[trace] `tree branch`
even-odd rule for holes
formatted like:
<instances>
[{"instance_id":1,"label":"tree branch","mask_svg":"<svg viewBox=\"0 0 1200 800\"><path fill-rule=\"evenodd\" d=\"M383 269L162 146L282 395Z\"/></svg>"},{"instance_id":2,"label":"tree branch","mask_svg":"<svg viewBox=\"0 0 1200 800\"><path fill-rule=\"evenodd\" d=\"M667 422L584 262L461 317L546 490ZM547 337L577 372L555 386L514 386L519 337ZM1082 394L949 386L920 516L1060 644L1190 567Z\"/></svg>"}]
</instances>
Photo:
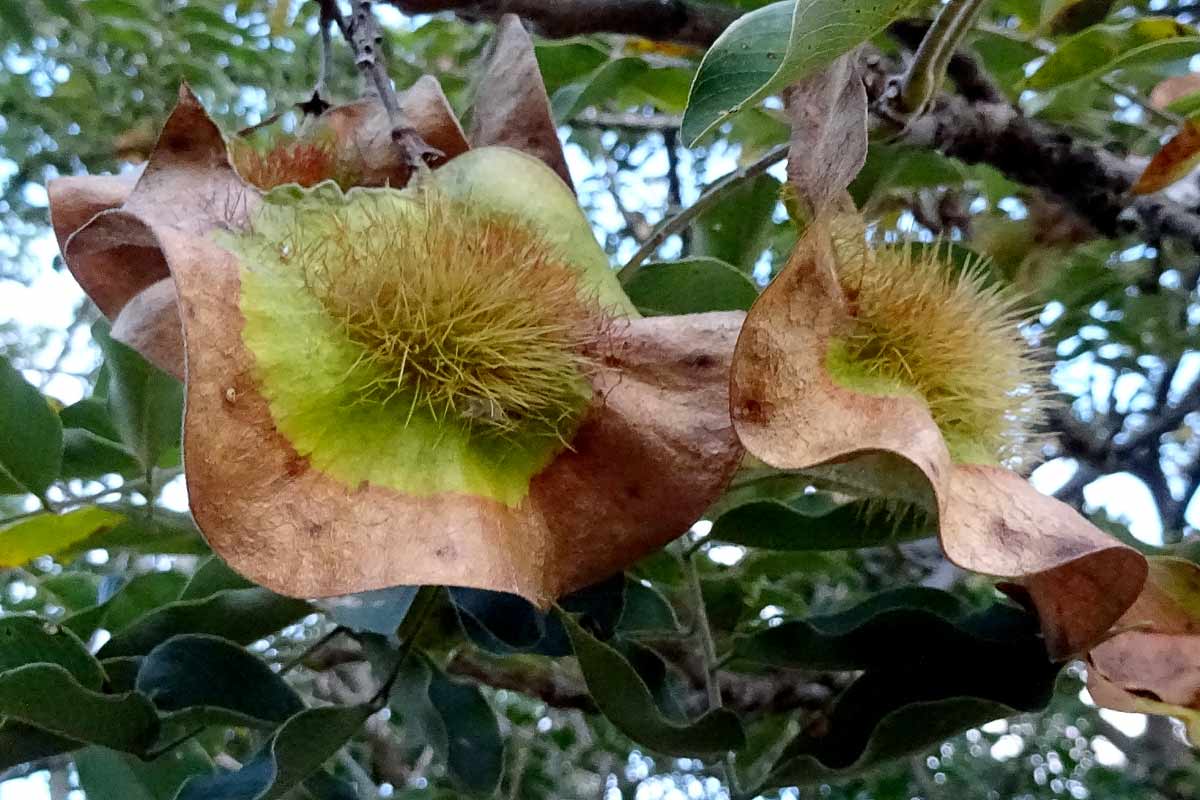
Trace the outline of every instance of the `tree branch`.
<instances>
[{"instance_id":1,"label":"tree branch","mask_svg":"<svg viewBox=\"0 0 1200 800\"><path fill-rule=\"evenodd\" d=\"M971 102L962 97L943 94L928 113L912 122L902 136L902 142L913 146L934 149L968 163L987 163L1018 182L1050 191L1068 204L1105 236L1115 236L1138 229L1181 240L1200 253L1200 216L1180 204L1161 197L1130 198L1129 191L1140 173L1139 169L1103 149L1078 142L1066 131L1028 118L1009 103ZM873 72L869 87L876 102L884 96L887 74L878 58L869 65Z\"/></svg>"},{"instance_id":2,"label":"tree branch","mask_svg":"<svg viewBox=\"0 0 1200 800\"><path fill-rule=\"evenodd\" d=\"M608 33L634 35L658 41L666 41L704 47L710 45L730 23L743 12L734 9L682 0L387 0L407 14L453 12L467 21L494 20L507 13L513 13L523 18L541 35L551 38L565 38L577 35Z\"/></svg>"}]
</instances>

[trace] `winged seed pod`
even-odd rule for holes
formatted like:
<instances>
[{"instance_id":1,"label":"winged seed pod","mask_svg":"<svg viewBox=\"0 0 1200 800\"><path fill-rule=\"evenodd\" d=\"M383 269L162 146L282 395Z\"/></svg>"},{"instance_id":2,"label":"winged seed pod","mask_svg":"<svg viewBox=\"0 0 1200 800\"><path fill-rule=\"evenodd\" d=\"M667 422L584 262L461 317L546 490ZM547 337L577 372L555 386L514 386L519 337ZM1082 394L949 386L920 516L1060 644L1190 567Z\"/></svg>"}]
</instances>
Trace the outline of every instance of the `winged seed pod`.
<instances>
[{"instance_id":1,"label":"winged seed pod","mask_svg":"<svg viewBox=\"0 0 1200 800\"><path fill-rule=\"evenodd\" d=\"M957 273L942 254L893 247L867 248L862 223L821 219L809 227L783 270L750 310L735 352L731 390L733 425L748 452L775 468L805 471L815 482L878 501L883 507L915 507L936 518L946 557L962 568L1004 579L1009 591L1037 608L1051 655L1059 659L1083 651L1100 640L1137 597L1148 571L1144 557L1096 529L1067 505L1039 493L1009 467L1026 465L1041 403L1035 387L1037 366L1018 332L1016 306L1008 293L989 287L977 267Z\"/></svg>"},{"instance_id":2,"label":"winged seed pod","mask_svg":"<svg viewBox=\"0 0 1200 800\"><path fill-rule=\"evenodd\" d=\"M132 189L111 179L72 179L51 187L54 218L68 265L126 342L186 377L184 459L192 514L214 550L248 578L291 596L335 595L402 584L446 584L512 591L540 605L611 574L683 533L721 491L742 456L728 418L728 374L741 313L639 319L619 285L571 191L552 167L564 168L561 154L546 151L553 127L525 32L507 21L489 73L525 82L482 92L505 103L474 112L482 124L469 148L440 91L405 94L406 122L443 153L436 167L396 189L403 165L387 163L389 149L373 150L379 116L368 106L333 109L316 150L292 144L254 163L265 193L238 174L219 130L185 87L142 177ZM533 155L490 144L497 140L531 142ZM313 187L287 181L295 167ZM384 187L338 186L365 178Z\"/></svg>"}]
</instances>

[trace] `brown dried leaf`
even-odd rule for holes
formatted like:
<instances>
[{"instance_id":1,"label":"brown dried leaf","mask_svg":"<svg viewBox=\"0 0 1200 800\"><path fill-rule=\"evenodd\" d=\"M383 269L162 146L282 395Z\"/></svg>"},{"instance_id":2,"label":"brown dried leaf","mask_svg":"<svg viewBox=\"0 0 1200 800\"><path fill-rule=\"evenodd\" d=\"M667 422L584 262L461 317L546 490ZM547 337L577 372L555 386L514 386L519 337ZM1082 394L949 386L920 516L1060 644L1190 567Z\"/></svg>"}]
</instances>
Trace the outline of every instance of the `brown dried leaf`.
<instances>
[{"instance_id":1,"label":"brown dried leaf","mask_svg":"<svg viewBox=\"0 0 1200 800\"><path fill-rule=\"evenodd\" d=\"M476 147L492 145L510 146L539 158L554 170L569 186L573 186L551 112L550 103L534 53L532 41L516 14L505 14L498 23L491 53L477 91L471 126L471 144Z\"/></svg>"},{"instance_id":2,"label":"brown dried leaf","mask_svg":"<svg viewBox=\"0 0 1200 800\"><path fill-rule=\"evenodd\" d=\"M1188 176L1200 163L1200 120L1187 119L1180 129L1153 157L1131 190L1134 194L1141 195L1151 194L1162 190Z\"/></svg>"},{"instance_id":3,"label":"brown dried leaf","mask_svg":"<svg viewBox=\"0 0 1200 800\"><path fill-rule=\"evenodd\" d=\"M93 176L71 176L58 178L51 181L48 187L51 222L61 251L65 250L66 242L71 235L98 213L123 205L140 177L139 171L115 175Z\"/></svg>"},{"instance_id":4,"label":"brown dried leaf","mask_svg":"<svg viewBox=\"0 0 1200 800\"><path fill-rule=\"evenodd\" d=\"M843 55L823 70L807 77L785 90L784 97L792 125L791 140L787 172L790 182L809 204L814 217L831 206L854 207L844 191L865 164L868 145L868 104L865 86L859 71L857 52Z\"/></svg>"},{"instance_id":5,"label":"brown dried leaf","mask_svg":"<svg viewBox=\"0 0 1200 800\"><path fill-rule=\"evenodd\" d=\"M797 246L788 265L760 297L748 315L735 352L731 386L731 411L737 435L750 454L779 469L818 471L842 484L878 487L886 481L888 492L920 503L932 488L942 544L948 558L962 568L1019 583L1039 611L1050 651L1058 657L1081 651L1098 640L1137 597L1147 569L1142 555L1105 535L1060 501L1039 494L1017 475L998 467L956 465L926 407L916 398L869 396L835 385L824 366L829 339L850 323L846 302L836 278L833 245L822 223L814 223Z\"/></svg>"},{"instance_id":6,"label":"brown dried leaf","mask_svg":"<svg viewBox=\"0 0 1200 800\"><path fill-rule=\"evenodd\" d=\"M259 193L240 179L229 162L223 136L187 85L181 87L179 101L167 120L149 163L121 207L103 211L69 237L63 248L64 259L77 281L105 315L112 320L137 293L168 276L167 268L146 227L151 224L168 225L197 234L219 227L239 224L258 202ZM61 214L52 199L78 196L70 183L51 182L52 216ZM93 223L110 215L116 218L101 226ZM106 179L98 178L91 191L95 193ZM68 181L84 181L90 179L62 179Z\"/></svg>"},{"instance_id":7,"label":"brown dried leaf","mask_svg":"<svg viewBox=\"0 0 1200 800\"><path fill-rule=\"evenodd\" d=\"M393 140L393 126L383 105L375 98L369 98L331 108L319 118L319 124L329 126L362 185L403 187L411 177L412 167L405 151ZM417 80L409 89L399 95L400 127L414 132L429 146L442 154L427 160L433 169L470 149L467 139L436 78L426 75Z\"/></svg>"},{"instance_id":8,"label":"brown dried leaf","mask_svg":"<svg viewBox=\"0 0 1200 800\"><path fill-rule=\"evenodd\" d=\"M1135 677L1127 690L1105 676L1093 665L1087 670L1088 690L1094 702L1101 707L1125 712L1167 715L1181 718L1187 726L1189 737L1194 746L1200 743L1200 704L1194 697L1190 704L1173 704L1157 697L1154 691L1136 688L1140 681ZM1147 643L1142 641L1130 643L1132 648ZM1128 666L1137 668L1133 663Z\"/></svg>"},{"instance_id":9,"label":"brown dried leaf","mask_svg":"<svg viewBox=\"0 0 1200 800\"><path fill-rule=\"evenodd\" d=\"M239 296L238 262L231 254L204 240L164 228L159 238L179 290L188 355L185 455L191 511L215 551L239 571L275 591L302 596L336 595L402 584L451 584L515 592L543 606L563 593L599 580L683 533L724 486L742 455L726 416L728 366L741 315L736 313L632 321L618 336L597 381L597 401L568 450L534 479L529 496L515 509L482 497L458 494L413 497L370 484L351 489L317 471L279 435L253 377L253 357L242 344L236 310Z\"/></svg>"},{"instance_id":10,"label":"brown dried leaf","mask_svg":"<svg viewBox=\"0 0 1200 800\"><path fill-rule=\"evenodd\" d=\"M1092 649L1089 655L1089 686L1097 703L1120 710L1173 714L1186 717L1200 730L1200 566L1182 559L1169 557L1151 557L1149 576L1137 601L1114 626L1115 636Z\"/></svg>"},{"instance_id":11,"label":"brown dried leaf","mask_svg":"<svg viewBox=\"0 0 1200 800\"><path fill-rule=\"evenodd\" d=\"M156 282L134 296L122 309L114 321L111 331L112 337L137 351L151 363L180 380L184 380L184 347L182 330L173 280L169 277Z\"/></svg>"}]
</instances>

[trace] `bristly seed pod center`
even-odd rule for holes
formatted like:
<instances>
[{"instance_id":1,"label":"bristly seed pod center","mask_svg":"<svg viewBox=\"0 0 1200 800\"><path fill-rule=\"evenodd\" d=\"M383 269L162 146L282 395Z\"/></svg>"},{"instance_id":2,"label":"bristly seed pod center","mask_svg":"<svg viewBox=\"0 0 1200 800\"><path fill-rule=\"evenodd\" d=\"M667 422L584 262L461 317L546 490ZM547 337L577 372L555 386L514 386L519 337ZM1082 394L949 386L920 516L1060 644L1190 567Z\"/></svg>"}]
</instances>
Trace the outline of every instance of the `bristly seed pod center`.
<instances>
[{"instance_id":1,"label":"bristly seed pod center","mask_svg":"<svg viewBox=\"0 0 1200 800\"><path fill-rule=\"evenodd\" d=\"M552 435L566 442L590 391L586 378L593 365L583 351L601 334L597 306L581 295L575 274L534 230L513 217L478 213L426 189L406 213L374 214L365 226L347 219L348 207L333 209L332 236L297 249L288 258L325 310L361 352L347 380L353 384L357 402L382 405L394 410L400 423L407 424L415 413L425 413L440 422L463 425L482 435Z\"/></svg>"}]
</instances>

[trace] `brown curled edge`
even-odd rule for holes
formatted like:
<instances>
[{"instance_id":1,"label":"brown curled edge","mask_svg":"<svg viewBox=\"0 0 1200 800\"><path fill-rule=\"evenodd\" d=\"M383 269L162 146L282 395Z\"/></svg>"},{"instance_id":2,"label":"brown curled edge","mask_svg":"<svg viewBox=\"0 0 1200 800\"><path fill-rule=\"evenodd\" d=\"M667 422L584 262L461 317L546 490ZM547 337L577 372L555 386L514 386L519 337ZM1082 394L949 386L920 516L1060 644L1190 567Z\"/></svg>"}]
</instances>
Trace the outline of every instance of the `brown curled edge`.
<instances>
[{"instance_id":1,"label":"brown curled edge","mask_svg":"<svg viewBox=\"0 0 1200 800\"><path fill-rule=\"evenodd\" d=\"M829 339L851 321L836 275L832 240L823 222L811 225L784 269L750 310L733 359L730 411L737 435L749 453L776 468L791 470L829 469L845 482L858 480L866 487L890 482L901 488L918 486L938 513L940 542L949 560L966 570L997 577L1038 612L1049 653L1057 660L1083 652L1100 640L1136 599L1148 574L1144 556L1100 531L1068 506L1038 492L1018 475L999 467L955 464L925 404L914 398L865 395L836 385L824 367Z\"/></svg>"}]
</instances>

